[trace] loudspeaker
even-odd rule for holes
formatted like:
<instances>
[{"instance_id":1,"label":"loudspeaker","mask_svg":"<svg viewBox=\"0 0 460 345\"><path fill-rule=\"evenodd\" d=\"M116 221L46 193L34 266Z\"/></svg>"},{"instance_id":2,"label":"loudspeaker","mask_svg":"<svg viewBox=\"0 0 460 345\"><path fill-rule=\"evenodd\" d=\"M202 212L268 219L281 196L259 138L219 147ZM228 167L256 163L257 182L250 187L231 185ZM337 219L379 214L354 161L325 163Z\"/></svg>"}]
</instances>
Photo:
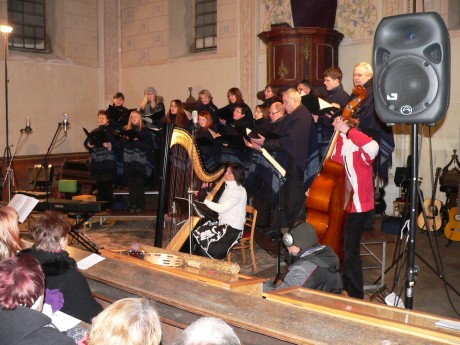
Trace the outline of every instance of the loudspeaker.
<instances>
[{"instance_id":1,"label":"loudspeaker","mask_svg":"<svg viewBox=\"0 0 460 345\"><path fill-rule=\"evenodd\" d=\"M407 124L422 123L433 125L446 114L449 105L450 89L450 40L447 28L439 13L428 12L394 16L383 18L377 28L374 38L374 98L376 111L381 120L388 124L403 123Z\"/></svg>"}]
</instances>

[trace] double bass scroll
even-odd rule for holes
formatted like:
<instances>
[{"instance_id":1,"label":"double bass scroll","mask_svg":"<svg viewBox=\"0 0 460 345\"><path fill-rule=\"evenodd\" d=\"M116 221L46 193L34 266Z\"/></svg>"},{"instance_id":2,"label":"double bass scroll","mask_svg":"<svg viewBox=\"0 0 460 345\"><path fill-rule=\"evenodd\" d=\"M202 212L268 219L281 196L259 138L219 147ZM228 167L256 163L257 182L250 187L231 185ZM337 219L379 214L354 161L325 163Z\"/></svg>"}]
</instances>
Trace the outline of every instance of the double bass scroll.
<instances>
[{"instance_id":1,"label":"double bass scroll","mask_svg":"<svg viewBox=\"0 0 460 345\"><path fill-rule=\"evenodd\" d=\"M330 159L335 148L339 133L336 130L331 140L327 153L323 160L322 164L318 173L310 188L306 204L307 210L307 221L313 225L317 231L319 242L323 244L331 246L340 259L343 257L343 241L342 234L345 215L345 209L346 205L345 196L346 192L345 187L345 169L343 165ZM353 93L356 97L346 105L343 111L342 119L346 119L350 122L355 121L352 118L356 108L362 104L366 96L366 89L362 86L357 86L353 89Z\"/></svg>"}]
</instances>

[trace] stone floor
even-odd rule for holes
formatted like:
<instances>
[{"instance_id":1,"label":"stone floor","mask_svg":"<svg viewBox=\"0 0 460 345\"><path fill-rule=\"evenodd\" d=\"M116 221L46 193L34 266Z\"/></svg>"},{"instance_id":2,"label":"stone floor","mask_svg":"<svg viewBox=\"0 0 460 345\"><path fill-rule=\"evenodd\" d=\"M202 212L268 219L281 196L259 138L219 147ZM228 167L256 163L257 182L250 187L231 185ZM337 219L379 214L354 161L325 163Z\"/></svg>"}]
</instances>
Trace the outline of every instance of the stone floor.
<instances>
[{"instance_id":1,"label":"stone floor","mask_svg":"<svg viewBox=\"0 0 460 345\"><path fill-rule=\"evenodd\" d=\"M460 299L459 295L460 285L460 243L454 242L448 245L446 237L442 234L429 233L425 231L415 230L414 252L415 267L419 267L413 290L412 309L458 319L460 318L454 308L460 313ZM365 234L364 238L371 242L376 239L379 244L368 244L367 246L378 258L382 258L382 240L386 240L386 252L385 267L387 271L385 275L383 288L367 290L365 299L384 304L383 298L393 291L404 300L406 296L405 281L407 274L407 269L403 257L409 257L409 244L405 245L406 237L398 241L399 236L381 233L381 220L378 220L374 230ZM98 221L94 221L92 227L83 229L84 234L88 236L98 247L113 248L128 248L142 243L153 245L155 222L153 218L136 220L130 219L111 219L100 225ZM241 265L241 274L255 275L269 279L273 279L277 272L277 259L256 244L256 260L260 270L255 274L251 262L244 266L239 253L233 254L233 260ZM364 270L365 285L381 285L380 278L380 268ZM371 256L363 257L364 266L380 266L379 262ZM281 260L280 273L285 273L286 265ZM442 270L436 270L436 262L441 262ZM431 250L430 240L435 250ZM23 234L27 237L25 228Z\"/></svg>"}]
</instances>

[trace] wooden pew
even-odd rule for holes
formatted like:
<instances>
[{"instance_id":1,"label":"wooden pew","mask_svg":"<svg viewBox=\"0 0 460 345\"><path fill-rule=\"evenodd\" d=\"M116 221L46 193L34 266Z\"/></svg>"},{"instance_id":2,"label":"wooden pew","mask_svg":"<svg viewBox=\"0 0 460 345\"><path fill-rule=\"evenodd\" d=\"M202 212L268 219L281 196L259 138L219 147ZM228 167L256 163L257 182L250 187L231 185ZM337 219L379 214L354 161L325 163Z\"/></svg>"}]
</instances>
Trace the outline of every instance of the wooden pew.
<instances>
[{"instance_id":1,"label":"wooden pew","mask_svg":"<svg viewBox=\"0 0 460 345\"><path fill-rule=\"evenodd\" d=\"M213 282L209 276L213 274L211 270L207 270L208 277L199 272L193 275L179 270L154 267L136 261L121 259L109 253L105 260L81 272L87 277L94 292L108 301L131 296L145 297L155 302L163 323L165 335L163 345L171 344L180 330L201 316L213 316L221 318L233 327L244 344L383 344L445 344L460 341L460 333L434 327L435 322L444 318L432 315L345 298L340 296L294 289L287 292L281 291L265 294L266 299L231 286L231 284ZM77 260L87 257L90 253L69 247L70 255ZM249 277L240 284L258 285L262 282L251 282Z\"/></svg>"}]
</instances>

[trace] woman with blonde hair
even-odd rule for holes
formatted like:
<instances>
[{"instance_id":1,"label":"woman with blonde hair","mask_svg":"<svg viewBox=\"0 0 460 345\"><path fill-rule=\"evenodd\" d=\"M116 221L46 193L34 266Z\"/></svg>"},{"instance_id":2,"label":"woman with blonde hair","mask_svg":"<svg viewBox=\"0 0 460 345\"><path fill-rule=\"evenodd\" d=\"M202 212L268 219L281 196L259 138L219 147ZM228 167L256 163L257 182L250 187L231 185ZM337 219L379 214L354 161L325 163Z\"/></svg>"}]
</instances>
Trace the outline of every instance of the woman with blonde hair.
<instances>
[{"instance_id":1,"label":"woman with blonde hair","mask_svg":"<svg viewBox=\"0 0 460 345\"><path fill-rule=\"evenodd\" d=\"M198 100L197 111L200 112L204 111L209 112L212 118L212 130L217 131L215 132L220 132L223 127L220 122L218 115L217 116L218 108L213 102L213 97L209 90L203 88L198 94Z\"/></svg>"},{"instance_id":2,"label":"woman with blonde hair","mask_svg":"<svg viewBox=\"0 0 460 345\"><path fill-rule=\"evenodd\" d=\"M162 101L162 97L158 96L155 88L151 86L145 88L144 93L144 97L141 103L140 108L140 112L142 115L143 120L144 120L149 128L160 128L162 120L165 116L165 107Z\"/></svg>"},{"instance_id":3,"label":"woman with blonde hair","mask_svg":"<svg viewBox=\"0 0 460 345\"><path fill-rule=\"evenodd\" d=\"M153 169L153 140L150 129L146 128L142 120L140 112L134 110L130 115L128 124L121 133L123 144L123 156L124 176L128 183L129 194L128 199L128 206L131 213L141 213L145 207L145 184L147 179L152 175Z\"/></svg>"},{"instance_id":4,"label":"woman with blonde hair","mask_svg":"<svg viewBox=\"0 0 460 345\"><path fill-rule=\"evenodd\" d=\"M5 207L0 208L0 261L6 258L10 257L15 256L18 251L22 249L22 243L19 236L18 215L15 209L6 205Z\"/></svg>"},{"instance_id":5,"label":"woman with blonde hair","mask_svg":"<svg viewBox=\"0 0 460 345\"><path fill-rule=\"evenodd\" d=\"M110 305L93 320L92 327L87 339L84 343L88 345L110 345L114 344L135 345L156 345L160 344L161 338L161 326L158 314L156 310L147 299L141 298L126 298L117 301Z\"/></svg>"}]
</instances>

